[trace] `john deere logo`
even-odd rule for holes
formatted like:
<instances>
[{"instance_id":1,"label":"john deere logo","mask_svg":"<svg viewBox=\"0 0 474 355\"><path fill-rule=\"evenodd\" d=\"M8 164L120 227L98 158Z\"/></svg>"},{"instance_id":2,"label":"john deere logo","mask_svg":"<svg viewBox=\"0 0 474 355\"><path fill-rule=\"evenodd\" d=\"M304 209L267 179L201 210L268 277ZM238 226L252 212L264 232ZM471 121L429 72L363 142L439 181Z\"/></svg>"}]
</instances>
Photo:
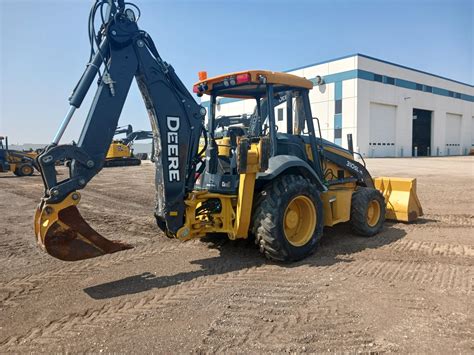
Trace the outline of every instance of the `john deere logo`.
<instances>
[{"instance_id":1,"label":"john deere logo","mask_svg":"<svg viewBox=\"0 0 474 355\"><path fill-rule=\"evenodd\" d=\"M168 163L168 167L169 181L172 182L176 181L180 181L179 168L179 160L178 137L178 131L180 127L180 121L179 117L167 116L167 126L168 130L167 135L167 145Z\"/></svg>"}]
</instances>

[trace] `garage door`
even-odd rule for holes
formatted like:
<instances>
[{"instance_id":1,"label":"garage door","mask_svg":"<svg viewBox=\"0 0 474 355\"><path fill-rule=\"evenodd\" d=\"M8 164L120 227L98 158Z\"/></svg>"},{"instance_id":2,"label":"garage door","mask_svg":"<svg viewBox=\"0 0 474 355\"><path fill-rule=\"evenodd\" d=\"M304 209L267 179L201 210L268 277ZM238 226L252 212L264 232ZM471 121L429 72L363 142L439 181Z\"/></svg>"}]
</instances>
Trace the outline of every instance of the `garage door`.
<instances>
[{"instance_id":1,"label":"garage door","mask_svg":"<svg viewBox=\"0 0 474 355\"><path fill-rule=\"evenodd\" d=\"M369 157L393 157L396 155L395 144L396 113L397 106L375 103L371 103L370 108L369 144Z\"/></svg>"},{"instance_id":2,"label":"garage door","mask_svg":"<svg viewBox=\"0 0 474 355\"><path fill-rule=\"evenodd\" d=\"M446 155L461 155L461 149L460 145L461 141L461 124L462 116L457 114L446 113L446 139L445 137L446 144L446 150L445 148Z\"/></svg>"}]
</instances>

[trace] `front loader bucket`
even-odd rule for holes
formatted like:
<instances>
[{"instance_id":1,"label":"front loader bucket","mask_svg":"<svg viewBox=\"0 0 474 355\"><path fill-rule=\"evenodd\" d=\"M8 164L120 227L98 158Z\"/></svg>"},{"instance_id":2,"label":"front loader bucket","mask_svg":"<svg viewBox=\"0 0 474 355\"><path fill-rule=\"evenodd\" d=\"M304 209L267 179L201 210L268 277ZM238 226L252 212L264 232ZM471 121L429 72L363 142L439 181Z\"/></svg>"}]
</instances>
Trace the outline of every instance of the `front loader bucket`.
<instances>
[{"instance_id":1,"label":"front loader bucket","mask_svg":"<svg viewBox=\"0 0 474 355\"><path fill-rule=\"evenodd\" d=\"M386 219L406 222L410 222L414 221L423 214L422 208L416 192L416 178L378 177L373 179L375 188L381 191L386 201Z\"/></svg>"},{"instance_id":2,"label":"front loader bucket","mask_svg":"<svg viewBox=\"0 0 474 355\"><path fill-rule=\"evenodd\" d=\"M42 201L36 211L34 224L36 237L39 245L49 254L61 260L72 261L87 259L132 248L130 245L120 242L108 240L95 231L83 218L76 207L80 199L80 194L77 192L73 192L61 202L56 204L49 204Z\"/></svg>"}]
</instances>

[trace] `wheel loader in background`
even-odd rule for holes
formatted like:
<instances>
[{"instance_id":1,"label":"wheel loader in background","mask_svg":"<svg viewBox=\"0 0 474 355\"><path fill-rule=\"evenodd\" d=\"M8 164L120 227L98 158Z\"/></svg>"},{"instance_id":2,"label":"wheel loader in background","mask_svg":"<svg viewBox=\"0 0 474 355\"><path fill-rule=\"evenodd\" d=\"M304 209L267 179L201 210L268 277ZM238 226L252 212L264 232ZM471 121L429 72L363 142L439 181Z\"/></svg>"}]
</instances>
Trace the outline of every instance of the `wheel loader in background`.
<instances>
[{"instance_id":1,"label":"wheel loader in background","mask_svg":"<svg viewBox=\"0 0 474 355\"><path fill-rule=\"evenodd\" d=\"M416 179L372 178L364 165L355 160L351 152L322 139L315 128L308 95L313 86L311 81L290 74L261 70L249 70L208 78L203 74L193 90L198 96L210 95L210 113L206 124L206 110L197 103L176 74L172 66L161 58L151 37L137 26L136 7L123 1L105 1L97 0L91 9L90 22L92 54L90 62L70 98L70 108L52 142L37 159L45 186L45 194L36 211L34 224L36 237L40 246L51 255L62 260L74 261L132 248L128 244L107 239L96 232L81 216L77 208L80 198L79 192L104 166L106 154L132 81L135 77L144 100L154 134L156 157L156 203L155 214L158 226L169 236L184 240L201 237L209 233L221 233L231 239L254 237L262 253L272 260L287 261L299 260L314 252L325 227L345 222L350 222L355 233L366 236L375 236L382 228L386 218L409 222L414 220L423 213L416 195ZM96 94L77 145L58 144L71 118L97 76L101 77ZM240 117L241 129L233 129L230 118L216 116L217 97L240 98L254 100L256 107L254 114ZM288 121L286 132L277 132L274 109L283 102L287 105ZM63 158L70 159L69 179L57 181L54 162ZM107 6L105 20L97 36L93 24L96 12L101 11ZM205 146L199 148L201 137Z\"/></svg>"},{"instance_id":2,"label":"wheel loader in background","mask_svg":"<svg viewBox=\"0 0 474 355\"><path fill-rule=\"evenodd\" d=\"M113 139L107 152L104 167L111 167L134 166L140 165L142 159L137 155L136 157L133 151L133 143L138 140L153 139L153 131L133 131L133 127L129 125L121 127L117 127L114 137L117 135L125 133L127 137L120 139Z\"/></svg>"},{"instance_id":3,"label":"wheel loader in background","mask_svg":"<svg viewBox=\"0 0 474 355\"><path fill-rule=\"evenodd\" d=\"M9 149L8 142L8 137L0 136L0 172L6 172L11 171L17 176L29 176L33 175L36 165L35 159L38 155L35 151L27 152Z\"/></svg>"}]
</instances>

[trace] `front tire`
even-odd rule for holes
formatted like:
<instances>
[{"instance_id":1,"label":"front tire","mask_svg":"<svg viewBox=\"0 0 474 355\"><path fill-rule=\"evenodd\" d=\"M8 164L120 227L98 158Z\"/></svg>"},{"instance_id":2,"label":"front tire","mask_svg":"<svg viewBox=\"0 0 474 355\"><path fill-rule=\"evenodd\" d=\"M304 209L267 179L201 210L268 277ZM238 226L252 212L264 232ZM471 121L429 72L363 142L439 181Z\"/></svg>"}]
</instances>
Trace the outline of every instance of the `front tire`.
<instances>
[{"instance_id":1,"label":"front tire","mask_svg":"<svg viewBox=\"0 0 474 355\"><path fill-rule=\"evenodd\" d=\"M360 187L352 194L351 211L351 225L354 232L359 235L369 237L373 236L381 231L385 220L386 206L384 198L380 191L372 188Z\"/></svg>"},{"instance_id":2,"label":"front tire","mask_svg":"<svg viewBox=\"0 0 474 355\"><path fill-rule=\"evenodd\" d=\"M29 176L33 175L34 171L34 169L32 165L26 164L24 164L15 170L15 175L22 176Z\"/></svg>"},{"instance_id":3,"label":"front tire","mask_svg":"<svg viewBox=\"0 0 474 355\"><path fill-rule=\"evenodd\" d=\"M262 253L269 259L279 261L295 261L303 259L314 252L321 236L323 227L322 204L317 187L301 176L293 175L285 175L276 179L260 193L255 203L251 230Z\"/></svg>"}]
</instances>

